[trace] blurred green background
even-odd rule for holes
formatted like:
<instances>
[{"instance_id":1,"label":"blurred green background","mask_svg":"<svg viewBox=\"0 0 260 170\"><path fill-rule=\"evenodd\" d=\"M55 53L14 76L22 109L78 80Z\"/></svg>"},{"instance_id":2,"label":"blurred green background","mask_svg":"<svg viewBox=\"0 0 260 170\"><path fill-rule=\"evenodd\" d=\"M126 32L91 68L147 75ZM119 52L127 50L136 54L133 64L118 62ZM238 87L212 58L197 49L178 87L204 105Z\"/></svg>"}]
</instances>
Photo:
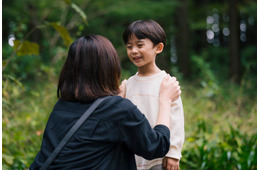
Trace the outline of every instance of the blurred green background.
<instances>
[{"instance_id":1,"label":"blurred green background","mask_svg":"<svg viewBox=\"0 0 260 170\"><path fill-rule=\"evenodd\" d=\"M182 88L182 97L185 115L185 125L186 137L182 153L183 157L180 162L181 169L226 169L257 169L257 119L257 86L257 46L257 0L213 0L209 1L175 0L48 0L41 1L28 0L2 0L2 144L2 169L25 169L29 167L40 148L43 131L49 115L57 100L56 90L59 73L65 60L70 43L77 38L90 33L103 35L111 41L119 53L122 67L122 79L126 79L137 72L135 66L128 59L122 38L122 33L130 22L140 19L152 19L158 22L165 30L167 37L167 43L163 53L157 59L158 66L178 79Z\"/></svg>"}]
</instances>

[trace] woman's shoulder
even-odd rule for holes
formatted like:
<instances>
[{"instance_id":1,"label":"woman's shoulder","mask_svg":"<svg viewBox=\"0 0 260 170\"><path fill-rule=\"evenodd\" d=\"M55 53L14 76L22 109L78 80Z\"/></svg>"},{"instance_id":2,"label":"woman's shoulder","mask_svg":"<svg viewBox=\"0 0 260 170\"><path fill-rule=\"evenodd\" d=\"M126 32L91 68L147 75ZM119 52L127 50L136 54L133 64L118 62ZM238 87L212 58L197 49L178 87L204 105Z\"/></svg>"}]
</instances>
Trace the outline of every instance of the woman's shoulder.
<instances>
[{"instance_id":1,"label":"woman's shoulder","mask_svg":"<svg viewBox=\"0 0 260 170\"><path fill-rule=\"evenodd\" d=\"M109 121L110 121L121 126L124 126L130 122L134 124L138 123L136 122L143 122L143 121L145 117L140 111L129 99L123 98L119 96L112 97L113 100L109 101L110 103L111 101L111 109L108 118L110 118Z\"/></svg>"},{"instance_id":2,"label":"woman's shoulder","mask_svg":"<svg viewBox=\"0 0 260 170\"><path fill-rule=\"evenodd\" d=\"M129 110L135 109L137 107L128 99L124 98L120 96L113 96L107 100L106 104L110 104L114 106L114 107L118 107L122 109Z\"/></svg>"},{"instance_id":3,"label":"woman's shoulder","mask_svg":"<svg viewBox=\"0 0 260 170\"><path fill-rule=\"evenodd\" d=\"M110 97L101 102L99 108L106 108L110 107L110 106L114 108L117 107L123 109L133 109L135 106L131 101L125 98L123 98L120 96L110 96ZM91 106L94 103L92 102L88 103L70 102L66 101L58 100L54 107L54 110L69 110L82 112L83 111L87 108Z\"/></svg>"},{"instance_id":4,"label":"woman's shoulder","mask_svg":"<svg viewBox=\"0 0 260 170\"><path fill-rule=\"evenodd\" d=\"M124 98L120 96L113 96L110 98L103 104L102 109L106 110L110 110L111 114L115 115L113 116L117 116L121 117L122 116L126 118L127 117L131 119L131 117L133 118L138 117L142 118L143 117L141 113L138 109L136 105L135 105L128 99Z\"/></svg>"}]
</instances>

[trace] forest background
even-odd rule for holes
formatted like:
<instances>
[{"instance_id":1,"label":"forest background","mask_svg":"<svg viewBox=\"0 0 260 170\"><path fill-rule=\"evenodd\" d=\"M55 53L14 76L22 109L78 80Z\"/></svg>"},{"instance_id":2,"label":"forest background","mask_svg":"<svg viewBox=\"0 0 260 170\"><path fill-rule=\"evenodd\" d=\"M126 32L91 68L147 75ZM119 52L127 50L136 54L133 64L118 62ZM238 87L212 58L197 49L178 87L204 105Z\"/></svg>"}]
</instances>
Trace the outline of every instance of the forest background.
<instances>
[{"instance_id":1,"label":"forest background","mask_svg":"<svg viewBox=\"0 0 260 170\"><path fill-rule=\"evenodd\" d=\"M199 1L185 0L55 0L36 1L32 0L2 0L2 165L3 169L27 169L39 150L44 129L49 115L57 100L56 91L58 77L67 54L68 48L72 41L81 36L88 34L99 34L108 38L113 44L119 53L122 69L122 80L136 73L136 68L128 59L122 38L122 33L130 22L140 19L152 19L158 22L165 30L167 37L167 43L163 53L157 60L158 66L178 79L182 89L182 97L185 115L185 126L186 136L180 163L181 169L257 169L257 163L257 24L257 0L203 0Z\"/></svg>"}]
</instances>

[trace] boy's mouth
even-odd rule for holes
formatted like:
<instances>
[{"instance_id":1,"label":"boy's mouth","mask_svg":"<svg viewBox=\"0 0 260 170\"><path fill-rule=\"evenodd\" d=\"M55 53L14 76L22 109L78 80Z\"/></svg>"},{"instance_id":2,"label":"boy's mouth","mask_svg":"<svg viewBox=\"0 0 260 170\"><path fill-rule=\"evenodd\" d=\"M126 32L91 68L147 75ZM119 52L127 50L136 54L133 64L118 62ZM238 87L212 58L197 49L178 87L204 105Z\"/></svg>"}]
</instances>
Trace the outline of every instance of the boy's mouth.
<instances>
[{"instance_id":1,"label":"boy's mouth","mask_svg":"<svg viewBox=\"0 0 260 170\"><path fill-rule=\"evenodd\" d=\"M132 57L133 61L140 61L142 57L133 57L133 59Z\"/></svg>"}]
</instances>

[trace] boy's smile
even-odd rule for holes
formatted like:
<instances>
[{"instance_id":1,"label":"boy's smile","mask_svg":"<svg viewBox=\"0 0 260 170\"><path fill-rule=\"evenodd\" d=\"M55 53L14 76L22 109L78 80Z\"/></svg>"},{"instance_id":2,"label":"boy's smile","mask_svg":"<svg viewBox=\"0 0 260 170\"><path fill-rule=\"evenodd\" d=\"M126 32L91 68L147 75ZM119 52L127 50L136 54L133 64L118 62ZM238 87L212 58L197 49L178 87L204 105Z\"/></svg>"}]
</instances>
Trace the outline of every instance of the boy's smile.
<instances>
[{"instance_id":1,"label":"boy's smile","mask_svg":"<svg viewBox=\"0 0 260 170\"><path fill-rule=\"evenodd\" d=\"M143 57L133 57L132 60L133 58L134 62L140 62L142 58Z\"/></svg>"}]
</instances>

